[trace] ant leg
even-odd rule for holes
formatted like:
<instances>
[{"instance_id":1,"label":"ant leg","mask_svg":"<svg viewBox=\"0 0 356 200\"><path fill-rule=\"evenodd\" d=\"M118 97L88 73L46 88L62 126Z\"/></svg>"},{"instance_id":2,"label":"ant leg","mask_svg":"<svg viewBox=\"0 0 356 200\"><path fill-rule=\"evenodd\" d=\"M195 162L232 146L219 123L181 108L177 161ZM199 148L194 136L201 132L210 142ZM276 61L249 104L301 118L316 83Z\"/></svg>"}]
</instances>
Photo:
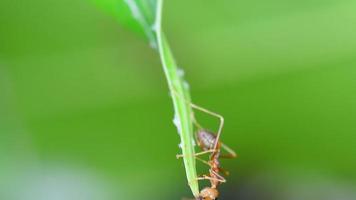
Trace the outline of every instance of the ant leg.
<instances>
[{"instance_id":1,"label":"ant leg","mask_svg":"<svg viewBox=\"0 0 356 200\"><path fill-rule=\"evenodd\" d=\"M190 106L191 106L192 103L185 98L185 97L180 94L173 88L172 93L176 96L182 99L183 99L184 102ZM202 129L202 127L198 122L195 117L194 112L191 113L191 118L195 126L199 128L200 129Z\"/></svg>"},{"instance_id":2,"label":"ant leg","mask_svg":"<svg viewBox=\"0 0 356 200\"><path fill-rule=\"evenodd\" d=\"M228 176L230 175L229 171L228 171L224 169L219 167L218 169L225 175Z\"/></svg>"},{"instance_id":3,"label":"ant leg","mask_svg":"<svg viewBox=\"0 0 356 200\"><path fill-rule=\"evenodd\" d=\"M209 166L210 168L211 164L205 160L200 158L196 156L195 159ZM218 168L222 171L224 171L222 172L226 174L227 176L228 174L229 173L228 172L224 170L220 168ZM183 156L181 155L177 155L177 159L181 158ZM224 172L227 172L227 174L226 173Z\"/></svg>"},{"instance_id":4,"label":"ant leg","mask_svg":"<svg viewBox=\"0 0 356 200\"><path fill-rule=\"evenodd\" d=\"M202 159L198 157L196 157L196 159L209 166L212 166L208 163L210 162L206 162L208 161Z\"/></svg>"},{"instance_id":5,"label":"ant leg","mask_svg":"<svg viewBox=\"0 0 356 200\"><path fill-rule=\"evenodd\" d=\"M215 151L216 150L222 130L224 123L224 119L221 115L204 108L192 103L188 101L183 97L179 94L173 89L174 94L181 98L188 104L190 104L191 107L198 110L202 112L204 112L215 117L219 118L220 122L219 128L216 139L214 146ZM194 116L193 120L199 129L201 127L196 121Z\"/></svg>"},{"instance_id":6,"label":"ant leg","mask_svg":"<svg viewBox=\"0 0 356 200\"><path fill-rule=\"evenodd\" d=\"M209 176L205 175L201 176L203 177L199 177L195 180L209 180L216 181L224 183L227 181L224 179L213 178Z\"/></svg>"},{"instance_id":7,"label":"ant leg","mask_svg":"<svg viewBox=\"0 0 356 200\"><path fill-rule=\"evenodd\" d=\"M202 112L204 112L215 117L219 118L220 122L220 123L218 131L216 138L215 145L214 143L214 147L215 151L217 149L217 145L219 141L220 136L224 125L224 119L222 115L221 117L221 115L206 109L195 104L191 103L192 108L194 108Z\"/></svg>"},{"instance_id":8,"label":"ant leg","mask_svg":"<svg viewBox=\"0 0 356 200\"><path fill-rule=\"evenodd\" d=\"M219 181L217 182L225 183L226 181L224 178L219 175L217 175L219 178L214 178L207 175L204 175L196 178L197 181L204 180ZM215 173L213 174L216 175Z\"/></svg>"},{"instance_id":9,"label":"ant leg","mask_svg":"<svg viewBox=\"0 0 356 200\"><path fill-rule=\"evenodd\" d=\"M237 155L225 154L227 155L219 155L219 158L228 159L232 159L237 157Z\"/></svg>"},{"instance_id":10,"label":"ant leg","mask_svg":"<svg viewBox=\"0 0 356 200\"><path fill-rule=\"evenodd\" d=\"M210 173L215 175L215 176L219 178L214 178L210 176L206 175L204 175L200 177L197 178L197 180L211 180L220 182L224 183L226 182L225 178L220 175L216 172L210 169L209 171Z\"/></svg>"},{"instance_id":11,"label":"ant leg","mask_svg":"<svg viewBox=\"0 0 356 200\"><path fill-rule=\"evenodd\" d=\"M220 158L236 158L237 156L236 152L229 147L223 143L221 143L221 147L226 151L229 153L225 155L220 155Z\"/></svg>"},{"instance_id":12,"label":"ant leg","mask_svg":"<svg viewBox=\"0 0 356 200\"><path fill-rule=\"evenodd\" d=\"M177 154L176 157L177 159L182 158L183 158L183 155L181 154Z\"/></svg>"},{"instance_id":13,"label":"ant leg","mask_svg":"<svg viewBox=\"0 0 356 200\"><path fill-rule=\"evenodd\" d=\"M203 129L201 125L200 125L195 117L194 112L192 112L191 115L192 120L194 125L199 129Z\"/></svg>"},{"instance_id":14,"label":"ant leg","mask_svg":"<svg viewBox=\"0 0 356 200\"><path fill-rule=\"evenodd\" d=\"M216 172L210 169L209 172L210 170L210 174L211 173L218 177L220 179L216 179L219 180L221 182L225 183L226 181L226 179Z\"/></svg>"},{"instance_id":15,"label":"ant leg","mask_svg":"<svg viewBox=\"0 0 356 200\"><path fill-rule=\"evenodd\" d=\"M213 149L211 149L209 150L203 151L195 154L195 156L198 156L203 155L209 153L213 153L217 151Z\"/></svg>"},{"instance_id":16,"label":"ant leg","mask_svg":"<svg viewBox=\"0 0 356 200\"><path fill-rule=\"evenodd\" d=\"M210 163L203 159L202 159L197 156L196 155L195 159L209 166L211 166ZM177 159L181 158L183 156L181 155L177 155Z\"/></svg>"},{"instance_id":17,"label":"ant leg","mask_svg":"<svg viewBox=\"0 0 356 200\"><path fill-rule=\"evenodd\" d=\"M197 153L194 154L195 157L209 153L212 153L217 152L213 149L209 150L208 150ZM177 156L176 154L177 159L181 158L184 156L182 154L178 154Z\"/></svg>"}]
</instances>

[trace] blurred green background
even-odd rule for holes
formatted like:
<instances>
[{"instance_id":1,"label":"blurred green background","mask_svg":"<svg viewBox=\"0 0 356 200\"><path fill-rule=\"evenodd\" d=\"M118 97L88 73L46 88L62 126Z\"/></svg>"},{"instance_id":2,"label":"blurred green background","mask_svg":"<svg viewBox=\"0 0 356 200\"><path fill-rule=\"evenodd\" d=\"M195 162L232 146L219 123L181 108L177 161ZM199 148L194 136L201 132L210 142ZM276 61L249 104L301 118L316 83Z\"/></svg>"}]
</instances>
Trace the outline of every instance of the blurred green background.
<instances>
[{"instance_id":1,"label":"blurred green background","mask_svg":"<svg viewBox=\"0 0 356 200\"><path fill-rule=\"evenodd\" d=\"M26 1L1 0L0 5L0 199L9 200L100 200L123 199L179 199L191 196L185 177L182 161L176 159L179 139L173 124L173 108L158 55L139 35L133 34L88 0L38 0ZM238 152L239 158L221 163L232 173L227 183L221 186L222 199L258 200L356 199L356 11L356 2L348 0L283 1L279 0L227 1L182 0L164 2L164 29L180 67L185 70L194 102L224 115L226 119L222 140ZM201 113L198 118L210 129L216 129L218 123ZM200 174L207 170L200 166Z\"/></svg>"}]
</instances>

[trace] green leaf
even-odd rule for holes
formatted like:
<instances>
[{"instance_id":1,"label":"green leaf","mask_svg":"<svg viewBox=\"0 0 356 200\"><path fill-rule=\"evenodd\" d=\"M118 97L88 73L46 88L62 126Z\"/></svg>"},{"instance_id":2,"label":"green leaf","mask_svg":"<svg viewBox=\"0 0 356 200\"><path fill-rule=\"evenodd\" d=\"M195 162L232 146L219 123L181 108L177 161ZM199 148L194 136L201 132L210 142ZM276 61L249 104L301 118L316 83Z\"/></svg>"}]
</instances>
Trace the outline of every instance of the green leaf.
<instances>
[{"instance_id":1,"label":"green leaf","mask_svg":"<svg viewBox=\"0 0 356 200\"><path fill-rule=\"evenodd\" d=\"M178 130L181 140L180 146L182 150L183 159L186 171L188 183L191 189L194 196L197 197L199 194L199 188L197 178L195 158L194 142L192 116L192 112L190 104L190 100L189 89L188 83L184 81L182 75L177 70L177 66L174 59L166 38L165 38L161 28L162 0L158 0L158 6L156 18L157 36L158 46L162 64L167 80L173 101L174 108L175 114L174 120Z\"/></svg>"},{"instance_id":2,"label":"green leaf","mask_svg":"<svg viewBox=\"0 0 356 200\"><path fill-rule=\"evenodd\" d=\"M151 46L158 49L163 68L168 84L174 107L174 122L177 127L180 138L180 147L182 150L183 160L186 172L188 183L195 197L199 196L199 187L197 177L194 145L195 147L192 118L192 110L190 103L189 85L183 78L181 69L178 69L171 50L161 27L162 15L162 8L163 0L96 0L100 5L114 15L120 22L134 30L146 36Z\"/></svg>"},{"instance_id":3,"label":"green leaf","mask_svg":"<svg viewBox=\"0 0 356 200\"><path fill-rule=\"evenodd\" d=\"M157 4L157 0L92 0L100 7L112 15L123 25L138 33L143 36L147 38L153 48L157 48L157 44L153 24L154 26Z\"/></svg>"}]
</instances>

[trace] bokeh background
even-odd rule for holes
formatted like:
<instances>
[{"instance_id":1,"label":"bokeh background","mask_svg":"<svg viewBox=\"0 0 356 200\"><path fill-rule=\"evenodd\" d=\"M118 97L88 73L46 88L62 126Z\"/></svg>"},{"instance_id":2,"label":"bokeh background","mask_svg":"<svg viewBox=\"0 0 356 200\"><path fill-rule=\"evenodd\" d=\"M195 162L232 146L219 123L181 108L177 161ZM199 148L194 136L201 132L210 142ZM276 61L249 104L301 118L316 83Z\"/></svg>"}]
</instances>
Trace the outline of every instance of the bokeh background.
<instances>
[{"instance_id":1,"label":"bokeh background","mask_svg":"<svg viewBox=\"0 0 356 200\"><path fill-rule=\"evenodd\" d=\"M173 108L157 52L141 37L122 26L113 18L88 0L38 0L26 1L1 0L0 5L0 200L56 200L179 199L191 196L185 177L182 161L176 159L179 139L172 121ZM179 66L184 69L194 102L224 115L226 119L222 140L238 152L239 159L223 161L223 166L231 172L228 182L221 186L222 199L262 200L348 200L356 198L356 2L351 0L282 1L278 0L226 1L182 0L164 2L164 28ZM213 130L217 128L217 122L201 113L198 118L207 127ZM200 174L207 168L199 166Z\"/></svg>"}]
</instances>

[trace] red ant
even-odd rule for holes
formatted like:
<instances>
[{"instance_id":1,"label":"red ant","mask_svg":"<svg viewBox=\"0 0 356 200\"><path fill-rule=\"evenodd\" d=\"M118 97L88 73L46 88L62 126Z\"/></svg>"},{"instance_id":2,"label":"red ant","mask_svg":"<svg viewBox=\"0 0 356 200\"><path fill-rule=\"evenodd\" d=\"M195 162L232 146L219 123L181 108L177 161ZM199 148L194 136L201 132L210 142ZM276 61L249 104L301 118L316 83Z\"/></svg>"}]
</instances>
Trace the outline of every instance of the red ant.
<instances>
[{"instance_id":1,"label":"red ant","mask_svg":"<svg viewBox=\"0 0 356 200\"><path fill-rule=\"evenodd\" d=\"M217 187L220 183L226 182L225 178L219 174L220 171L227 175L228 175L228 172L222 169L220 166L219 158L235 158L236 154L234 151L224 144L219 140L222 130L224 123L224 118L218 114L201 107L194 104L190 103L190 106L195 109L213 116L219 118L220 122L218 133L216 135L208 130L203 129L201 125L199 125L195 119L194 114L192 117L195 124L198 128L196 135L196 140L198 145L203 151L195 154L197 160L201 161L206 164L210 167L209 171L209 175L203 175L202 177L198 177L198 180L210 180L211 187L207 187L200 191L200 193L196 200L216 200L219 194ZM209 153L210 153L209 161L206 161L198 157L198 156ZM225 149L229 153L226 155L221 155L221 148ZM177 155L177 159L183 156L181 155Z\"/></svg>"}]
</instances>

